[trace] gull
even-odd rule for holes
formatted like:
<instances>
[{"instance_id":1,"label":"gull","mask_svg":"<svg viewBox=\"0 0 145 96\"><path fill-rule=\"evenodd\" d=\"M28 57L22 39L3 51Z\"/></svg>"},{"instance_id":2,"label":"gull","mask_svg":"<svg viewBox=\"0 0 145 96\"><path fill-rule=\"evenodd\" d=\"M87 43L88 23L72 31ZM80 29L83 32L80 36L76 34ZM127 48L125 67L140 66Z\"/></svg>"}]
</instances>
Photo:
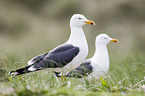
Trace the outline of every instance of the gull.
<instances>
[{"instance_id":1,"label":"gull","mask_svg":"<svg viewBox=\"0 0 145 96\"><path fill-rule=\"evenodd\" d=\"M82 60L83 61L87 56L88 54L88 46L86 38L82 27L87 24L94 25L96 24L93 21L86 19L86 17L81 14L75 14L71 17L70 21L70 25L71 33L69 39L65 43L60 45L48 52L37 56L33 58L29 61L28 62L28 66L27 66L20 68L17 69L13 71L9 72L9 74L13 74L14 76L19 75L36 71L41 70L47 68L57 68L61 69L64 73L68 71L70 68L74 68L80 64Z\"/></svg>"}]
</instances>

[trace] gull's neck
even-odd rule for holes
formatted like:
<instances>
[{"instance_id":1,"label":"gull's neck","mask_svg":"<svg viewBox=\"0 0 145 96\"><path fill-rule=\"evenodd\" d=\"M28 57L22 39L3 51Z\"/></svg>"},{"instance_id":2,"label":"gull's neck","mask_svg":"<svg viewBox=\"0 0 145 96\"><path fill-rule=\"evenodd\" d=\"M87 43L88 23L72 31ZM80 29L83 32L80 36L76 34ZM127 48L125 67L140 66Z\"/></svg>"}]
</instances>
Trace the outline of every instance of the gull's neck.
<instances>
[{"instance_id":1,"label":"gull's neck","mask_svg":"<svg viewBox=\"0 0 145 96\"><path fill-rule=\"evenodd\" d=\"M94 54L92 58L97 59L99 55L99 59L100 57L101 56L106 56L104 57L108 58L108 53L107 46L102 44L103 45L99 44L96 44L96 49ZM106 58L101 58L104 59Z\"/></svg>"},{"instance_id":2,"label":"gull's neck","mask_svg":"<svg viewBox=\"0 0 145 96\"><path fill-rule=\"evenodd\" d=\"M88 53L88 46L86 38L84 33L82 27L71 27L71 33L69 38L67 42L65 43L72 44L74 46L80 47L79 48L79 55L78 53L77 58L74 58L76 59L71 62L71 68L74 68L77 66L79 65L77 64L79 64L87 57ZM69 64L67 65L69 66ZM70 68L70 67L67 67L69 68Z\"/></svg>"},{"instance_id":3,"label":"gull's neck","mask_svg":"<svg viewBox=\"0 0 145 96\"><path fill-rule=\"evenodd\" d=\"M100 70L103 70L106 74L108 72L109 68L109 57L107 47L107 45L101 44L97 44L96 42L96 50L93 57L92 56L91 61L94 63L92 63L94 67L98 67L102 69Z\"/></svg>"},{"instance_id":4,"label":"gull's neck","mask_svg":"<svg viewBox=\"0 0 145 96\"><path fill-rule=\"evenodd\" d=\"M68 43L74 44L74 45L78 46L83 45L84 46L88 46L86 38L84 33L82 27L79 27L71 26L71 33L69 38L67 42Z\"/></svg>"}]
</instances>

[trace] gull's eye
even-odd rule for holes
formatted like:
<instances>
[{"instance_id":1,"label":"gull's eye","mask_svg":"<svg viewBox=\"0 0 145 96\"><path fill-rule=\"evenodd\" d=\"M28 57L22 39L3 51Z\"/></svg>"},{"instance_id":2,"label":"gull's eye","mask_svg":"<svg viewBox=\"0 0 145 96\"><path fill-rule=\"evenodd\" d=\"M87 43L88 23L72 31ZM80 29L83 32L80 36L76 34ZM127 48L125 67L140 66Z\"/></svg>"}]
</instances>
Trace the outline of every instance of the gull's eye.
<instances>
[{"instance_id":1,"label":"gull's eye","mask_svg":"<svg viewBox=\"0 0 145 96\"><path fill-rule=\"evenodd\" d=\"M80 20L83 18L78 18Z\"/></svg>"}]
</instances>

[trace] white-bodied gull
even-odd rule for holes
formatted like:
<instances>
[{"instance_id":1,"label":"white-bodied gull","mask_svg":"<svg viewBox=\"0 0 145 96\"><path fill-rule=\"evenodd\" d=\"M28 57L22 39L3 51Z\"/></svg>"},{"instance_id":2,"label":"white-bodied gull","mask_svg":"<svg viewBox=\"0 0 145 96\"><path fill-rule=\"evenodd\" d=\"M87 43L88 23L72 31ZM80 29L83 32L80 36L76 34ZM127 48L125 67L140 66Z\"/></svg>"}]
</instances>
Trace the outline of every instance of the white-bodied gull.
<instances>
[{"instance_id":1,"label":"white-bodied gull","mask_svg":"<svg viewBox=\"0 0 145 96\"><path fill-rule=\"evenodd\" d=\"M66 75L66 77L72 77L81 78L85 76L92 77L92 76L94 77L98 77L103 76L108 72L109 68L109 57L107 48L107 44L111 42L118 42L118 40L117 39L113 39L111 38L106 34L101 34L96 37L95 45L96 49L94 54L93 57L92 57L89 59L84 60L79 66L72 70L67 72ZM55 72L55 75L58 77L62 76L61 75L61 73L59 72Z\"/></svg>"},{"instance_id":2,"label":"white-bodied gull","mask_svg":"<svg viewBox=\"0 0 145 96\"><path fill-rule=\"evenodd\" d=\"M28 66L22 67L10 72L10 74L15 74L14 76L23 74L40 70L47 68L64 68L62 69L64 72L68 71L69 68L73 68L77 66L81 63L81 61L85 59L88 54L88 46L86 38L84 33L82 27L87 24L95 25L96 24L92 21L86 19L85 16L84 16L80 14L74 14L71 18L70 22L70 26L71 32L70 36L67 42L58 46L52 50L47 53L39 55L33 58L29 61L28 62Z\"/></svg>"}]
</instances>

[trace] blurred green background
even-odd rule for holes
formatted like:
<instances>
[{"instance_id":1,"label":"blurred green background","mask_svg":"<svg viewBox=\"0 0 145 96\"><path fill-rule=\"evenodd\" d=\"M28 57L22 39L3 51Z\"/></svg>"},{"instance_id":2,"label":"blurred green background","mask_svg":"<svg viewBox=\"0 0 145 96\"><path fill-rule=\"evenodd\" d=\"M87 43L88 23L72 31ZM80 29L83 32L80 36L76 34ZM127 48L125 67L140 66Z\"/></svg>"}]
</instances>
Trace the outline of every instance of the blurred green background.
<instances>
[{"instance_id":1,"label":"blurred green background","mask_svg":"<svg viewBox=\"0 0 145 96\"><path fill-rule=\"evenodd\" d=\"M80 13L84 15L89 19L95 21L96 26L84 26L84 30L88 41L89 47L89 53L88 58L92 56L94 52L94 44L95 38L98 34L103 33L107 33L111 37L116 38L121 42L118 44L109 44L108 48L111 60L121 60L127 57L132 55L130 54L139 54L138 56L144 55L145 51L144 52L145 46L145 0L0 0L0 55L2 58L3 54L10 54L18 60L13 62L26 61L35 56L42 53L47 52L53 48L65 42L69 38L70 30L69 25L69 21L72 15L76 13Z\"/></svg>"}]
</instances>

